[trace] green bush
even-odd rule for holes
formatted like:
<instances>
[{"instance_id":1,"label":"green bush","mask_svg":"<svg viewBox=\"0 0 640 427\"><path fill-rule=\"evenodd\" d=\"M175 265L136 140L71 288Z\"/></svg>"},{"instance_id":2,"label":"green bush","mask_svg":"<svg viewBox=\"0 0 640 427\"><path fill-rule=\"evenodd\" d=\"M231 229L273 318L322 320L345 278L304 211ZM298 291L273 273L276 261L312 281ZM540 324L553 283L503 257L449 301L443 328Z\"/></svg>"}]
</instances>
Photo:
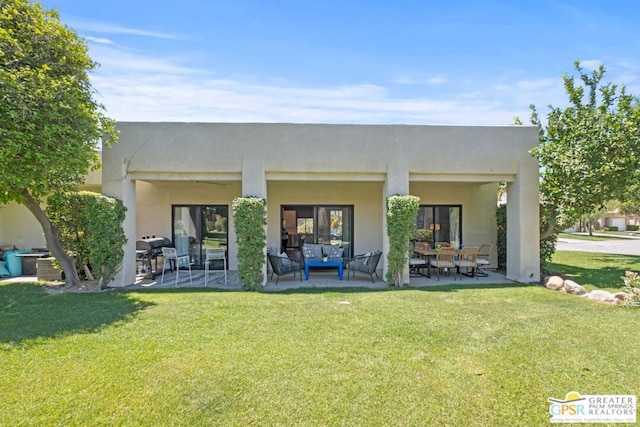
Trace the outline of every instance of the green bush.
<instances>
[{"instance_id":1,"label":"green bush","mask_svg":"<svg viewBox=\"0 0 640 427\"><path fill-rule=\"evenodd\" d=\"M387 212L386 216L387 226L387 232L389 240L389 252L387 255L387 262L388 268L386 278L387 283L392 283L396 286L402 286L404 269L408 266L411 247L411 241L416 229L416 217L418 213L420 200L417 196L404 195L406 196L395 195L387 197Z\"/></svg>"},{"instance_id":2,"label":"green bush","mask_svg":"<svg viewBox=\"0 0 640 427\"><path fill-rule=\"evenodd\" d=\"M433 237L433 231L428 229L416 229L412 235L412 240L424 242L431 241Z\"/></svg>"},{"instance_id":3,"label":"green bush","mask_svg":"<svg viewBox=\"0 0 640 427\"><path fill-rule=\"evenodd\" d=\"M557 238L558 234L555 231L551 236L540 240L540 262L542 267L546 266L551 261L556 249ZM549 227L549 219L551 216L550 210L553 208L546 203L540 203L540 230L541 236Z\"/></svg>"},{"instance_id":4,"label":"green bush","mask_svg":"<svg viewBox=\"0 0 640 427\"><path fill-rule=\"evenodd\" d=\"M624 282L624 291L631 294L631 298L625 301L624 305L636 307L640 307L640 276L635 272L630 271L626 271L623 278Z\"/></svg>"},{"instance_id":5,"label":"green bush","mask_svg":"<svg viewBox=\"0 0 640 427\"><path fill-rule=\"evenodd\" d=\"M617 226L607 226L609 227L605 227L606 231L619 231L619 227Z\"/></svg>"},{"instance_id":6,"label":"green bush","mask_svg":"<svg viewBox=\"0 0 640 427\"><path fill-rule=\"evenodd\" d=\"M506 268L507 252L506 248L507 242L506 231L507 233L507 224L506 205L500 205L496 211L497 240L497 265L500 270Z\"/></svg>"},{"instance_id":7,"label":"green bush","mask_svg":"<svg viewBox=\"0 0 640 427\"><path fill-rule=\"evenodd\" d=\"M266 230L266 199L255 197L240 197L233 200L234 227L236 234L236 241L238 248L238 272L241 284L246 290L260 290L264 281L263 269L265 264Z\"/></svg>"},{"instance_id":8,"label":"green bush","mask_svg":"<svg viewBox=\"0 0 640 427\"><path fill-rule=\"evenodd\" d=\"M640 225L628 225L627 227L627 231L636 231L640 230Z\"/></svg>"},{"instance_id":9,"label":"green bush","mask_svg":"<svg viewBox=\"0 0 640 427\"><path fill-rule=\"evenodd\" d=\"M120 268L124 253L123 245L127 242L122 226L125 216L126 209L119 200L92 192L82 191L83 192L62 193L50 196L47 201L48 205L46 211L51 221L58 229L60 241L64 249L75 256L77 266L85 272L85 279L97 279L100 289L105 288Z\"/></svg>"}]
</instances>

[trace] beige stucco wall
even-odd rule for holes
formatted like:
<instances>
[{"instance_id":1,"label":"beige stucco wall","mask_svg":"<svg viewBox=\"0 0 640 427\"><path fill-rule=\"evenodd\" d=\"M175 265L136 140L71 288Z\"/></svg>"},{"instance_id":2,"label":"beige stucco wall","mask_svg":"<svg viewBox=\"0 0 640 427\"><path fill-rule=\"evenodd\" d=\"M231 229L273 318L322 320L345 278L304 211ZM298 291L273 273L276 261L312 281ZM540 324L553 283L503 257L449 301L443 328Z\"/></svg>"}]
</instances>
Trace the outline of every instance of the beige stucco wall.
<instances>
[{"instance_id":1,"label":"beige stucco wall","mask_svg":"<svg viewBox=\"0 0 640 427\"><path fill-rule=\"evenodd\" d=\"M261 159L266 173L284 174L292 172L307 174L331 174L342 172L341 180L360 175L387 174L389 162L400 161L412 174L424 177L455 175L462 173L467 176L500 176L513 179L523 158L530 158L528 151L537 140L537 128L521 126L489 127L467 126L341 125L287 124L161 123L141 123L119 122L120 142L103 152L104 170L108 173L103 179L117 178L124 162L129 175L144 177L159 173L176 176L188 173L194 180L201 176L224 178L225 174L239 178L243 163L249 159Z\"/></svg>"},{"instance_id":2,"label":"beige stucco wall","mask_svg":"<svg viewBox=\"0 0 640 427\"><path fill-rule=\"evenodd\" d=\"M27 208L22 205L14 203L10 203L0 208L0 247L10 246L14 246L19 249L45 248L46 244L44 234L39 223Z\"/></svg>"}]
</instances>

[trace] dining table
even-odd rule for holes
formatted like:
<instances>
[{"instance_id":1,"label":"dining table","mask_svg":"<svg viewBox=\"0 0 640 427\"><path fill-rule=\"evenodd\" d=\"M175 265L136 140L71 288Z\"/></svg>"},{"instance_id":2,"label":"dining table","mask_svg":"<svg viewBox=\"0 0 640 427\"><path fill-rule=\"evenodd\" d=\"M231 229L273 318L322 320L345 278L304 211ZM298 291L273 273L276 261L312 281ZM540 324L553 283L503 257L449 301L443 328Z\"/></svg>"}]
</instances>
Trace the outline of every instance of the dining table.
<instances>
[{"instance_id":1,"label":"dining table","mask_svg":"<svg viewBox=\"0 0 640 427\"><path fill-rule=\"evenodd\" d=\"M431 269L430 258L435 256L440 252L436 248L421 246L417 245L413 247L413 252L419 255L426 260L427 269L427 273L426 277L431 278ZM454 253L457 255L459 251L457 248Z\"/></svg>"},{"instance_id":2,"label":"dining table","mask_svg":"<svg viewBox=\"0 0 640 427\"><path fill-rule=\"evenodd\" d=\"M438 254L435 249L427 247L414 246L413 252L418 255L426 261L427 272L426 275L421 273L419 274L431 279L431 274L430 257Z\"/></svg>"}]
</instances>

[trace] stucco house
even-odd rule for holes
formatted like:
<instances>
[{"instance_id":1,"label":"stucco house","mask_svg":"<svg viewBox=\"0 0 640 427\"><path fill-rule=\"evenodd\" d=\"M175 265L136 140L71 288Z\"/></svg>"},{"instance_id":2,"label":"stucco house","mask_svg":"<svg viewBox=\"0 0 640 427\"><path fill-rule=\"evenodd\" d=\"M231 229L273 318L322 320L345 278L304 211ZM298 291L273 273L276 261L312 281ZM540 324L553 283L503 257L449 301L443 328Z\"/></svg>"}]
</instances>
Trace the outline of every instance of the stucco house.
<instances>
[{"instance_id":1,"label":"stucco house","mask_svg":"<svg viewBox=\"0 0 640 427\"><path fill-rule=\"evenodd\" d=\"M419 227L432 230L432 239L470 246L486 243L493 245L492 264L496 263L496 236L495 215L497 182L507 182L508 257L507 278L521 282L539 281L538 162L528 151L537 145L538 129L530 126L462 126L223 123L163 123L119 122L119 143L103 150L102 178L86 184L123 201L128 210L124 226L128 238L122 270L110 286L121 287L133 283L136 275L136 241L143 236L166 236L181 250L189 251L194 268L202 267L205 247L213 245L227 247L229 270L237 270L236 248L232 210L232 199L241 196L259 196L267 200L267 245L287 250L298 246L301 240L340 243L351 254L381 249L386 253L388 246L384 217L386 197L393 194L410 194L421 198ZM25 247L43 247L43 235L5 234L7 230L20 224L20 207L10 205L0 212L1 244L11 243ZM281 239L283 225L290 238L284 244ZM380 265L387 270L384 255Z\"/></svg>"}]
</instances>

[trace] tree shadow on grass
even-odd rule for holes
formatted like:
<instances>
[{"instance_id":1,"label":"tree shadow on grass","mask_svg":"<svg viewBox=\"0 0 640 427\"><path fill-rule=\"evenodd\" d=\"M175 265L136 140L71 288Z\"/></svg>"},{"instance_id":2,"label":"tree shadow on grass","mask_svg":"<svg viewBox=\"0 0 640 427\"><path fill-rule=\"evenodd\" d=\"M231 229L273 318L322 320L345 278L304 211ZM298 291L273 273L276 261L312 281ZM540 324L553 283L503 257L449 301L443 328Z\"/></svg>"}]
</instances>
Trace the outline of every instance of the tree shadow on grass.
<instances>
[{"instance_id":1,"label":"tree shadow on grass","mask_svg":"<svg viewBox=\"0 0 640 427\"><path fill-rule=\"evenodd\" d=\"M584 266L579 266L563 263L549 263L547 267L549 271L570 279L582 285L590 285L599 288L620 289L624 288L623 276L627 270L638 271L638 267L639 257L610 254L596 254L594 253L590 255L589 261L594 263L594 267Z\"/></svg>"},{"instance_id":2,"label":"tree shadow on grass","mask_svg":"<svg viewBox=\"0 0 640 427\"><path fill-rule=\"evenodd\" d=\"M113 292L65 292L55 295L48 295L42 285L31 283L13 283L0 285L0 343L21 343L40 338L50 338L80 333L91 333L113 324L131 319L136 313L153 304L138 299L125 293Z\"/></svg>"}]
</instances>

